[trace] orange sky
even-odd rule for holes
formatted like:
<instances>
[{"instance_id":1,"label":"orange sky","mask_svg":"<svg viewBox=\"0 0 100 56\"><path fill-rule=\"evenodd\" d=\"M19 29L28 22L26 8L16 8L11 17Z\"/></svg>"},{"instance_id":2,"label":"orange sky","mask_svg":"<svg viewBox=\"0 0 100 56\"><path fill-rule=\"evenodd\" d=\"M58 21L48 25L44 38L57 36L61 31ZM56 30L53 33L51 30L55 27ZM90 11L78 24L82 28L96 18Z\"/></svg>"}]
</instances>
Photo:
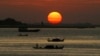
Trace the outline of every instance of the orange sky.
<instances>
[{"instance_id":1,"label":"orange sky","mask_svg":"<svg viewBox=\"0 0 100 56\"><path fill-rule=\"evenodd\" d=\"M63 23L76 23L85 22L96 23L100 24L99 22L100 20L100 0L0 0L0 19L6 18L7 17L11 17L24 22L29 22L34 23L43 21L46 22L48 21L46 21L48 13L52 11L58 11L62 13L63 17Z\"/></svg>"}]
</instances>

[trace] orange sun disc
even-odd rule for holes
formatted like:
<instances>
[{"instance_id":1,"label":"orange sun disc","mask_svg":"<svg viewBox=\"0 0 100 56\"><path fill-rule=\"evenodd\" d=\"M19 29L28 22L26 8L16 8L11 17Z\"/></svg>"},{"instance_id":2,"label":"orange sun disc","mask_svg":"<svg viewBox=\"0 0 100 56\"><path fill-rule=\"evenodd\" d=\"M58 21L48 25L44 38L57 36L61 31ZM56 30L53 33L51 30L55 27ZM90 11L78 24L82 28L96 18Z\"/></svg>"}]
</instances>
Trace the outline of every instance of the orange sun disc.
<instances>
[{"instance_id":1,"label":"orange sun disc","mask_svg":"<svg viewBox=\"0 0 100 56\"><path fill-rule=\"evenodd\" d=\"M61 23L62 19L62 15L58 12L51 12L50 14L49 12L48 18L48 22L51 24L57 24Z\"/></svg>"}]
</instances>

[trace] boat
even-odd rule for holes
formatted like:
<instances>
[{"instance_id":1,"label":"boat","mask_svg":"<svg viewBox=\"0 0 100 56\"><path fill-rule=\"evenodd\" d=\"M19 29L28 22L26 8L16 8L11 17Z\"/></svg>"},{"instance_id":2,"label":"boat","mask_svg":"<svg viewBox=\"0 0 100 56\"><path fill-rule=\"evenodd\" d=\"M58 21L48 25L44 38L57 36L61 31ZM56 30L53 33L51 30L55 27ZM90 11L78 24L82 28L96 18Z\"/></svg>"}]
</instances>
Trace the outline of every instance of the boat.
<instances>
[{"instance_id":1,"label":"boat","mask_svg":"<svg viewBox=\"0 0 100 56\"><path fill-rule=\"evenodd\" d=\"M65 39L56 38L52 39L48 38L48 42L63 42L64 40Z\"/></svg>"},{"instance_id":2,"label":"boat","mask_svg":"<svg viewBox=\"0 0 100 56\"><path fill-rule=\"evenodd\" d=\"M17 36L28 36L28 34L20 34Z\"/></svg>"},{"instance_id":3,"label":"boat","mask_svg":"<svg viewBox=\"0 0 100 56\"><path fill-rule=\"evenodd\" d=\"M37 49L63 49L64 47L65 46L61 46L53 45L47 45L43 47L42 47L37 44L35 45L37 46L32 48Z\"/></svg>"},{"instance_id":4,"label":"boat","mask_svg":"<svg viewBox=\"0 0 100 56\"><path fill-rule=\"evenodd\" d=\"M22 32L39 32L41 30L39 29L29 30L26 28L19 28L19 30L17 31Z\"/></svg>"}]
</instances>

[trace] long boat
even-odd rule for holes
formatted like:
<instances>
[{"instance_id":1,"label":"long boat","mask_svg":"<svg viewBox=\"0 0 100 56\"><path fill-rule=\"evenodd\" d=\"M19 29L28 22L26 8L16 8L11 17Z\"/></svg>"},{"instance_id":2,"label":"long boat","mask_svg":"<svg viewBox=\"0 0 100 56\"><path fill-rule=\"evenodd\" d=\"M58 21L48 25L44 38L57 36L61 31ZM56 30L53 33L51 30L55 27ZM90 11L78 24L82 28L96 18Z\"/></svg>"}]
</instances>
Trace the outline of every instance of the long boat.
<instances>
[{"instance_id":1,"label":"long boat","mask_svg":"<svg viewBox=\"0 0 100 56\"><path fill-rule=\"evenodd\" d=\"M37 29L29 30L26 28L19 28L18 31L21 32L39 32L40 30L41 29Z\"/></svg>"},{"instance_id":2,"label":"long boat","mask_svg":"<svg viewBox=\"0 0 100 56\"><path fill-rule=\"evenodd\" d=\"M63 39L57 38L49 39L48 37L48 42L63 42L65 40Z\"/></svg>"},{"instance_id":3,"label":"long boat","mask_svg":"<svg viewBox=\"0 0 100 56\"><path fill-rule=\"evenodd\" d=\"M57 46L53 45L47 45L44 47L38 46L38 44L35 45L37 46L32 48L37 49L63 49L64 47L65 46L61 46L55 45Z\"/></svg>"}]
</instances>

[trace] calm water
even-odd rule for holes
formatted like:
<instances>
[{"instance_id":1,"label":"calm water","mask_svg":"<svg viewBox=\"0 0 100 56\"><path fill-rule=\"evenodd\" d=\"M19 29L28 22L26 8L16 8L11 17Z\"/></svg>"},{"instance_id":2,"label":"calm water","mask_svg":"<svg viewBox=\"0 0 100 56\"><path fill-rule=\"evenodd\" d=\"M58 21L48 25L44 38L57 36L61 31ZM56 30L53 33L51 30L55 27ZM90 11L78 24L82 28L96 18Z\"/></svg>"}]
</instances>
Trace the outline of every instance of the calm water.
<instances>
[{"instance_id":1,"label":"calm water","mask_svg":"<svg viewBox=\"0 0 100 56\"><path fill-rule=\"evenodd\" d=\"M24 33L22 32L18 32L18 29L16 28L0 28L0 56L2 55L3 56L41 56L39 55L44 56L100 56L100 44L99 46L100 42L100 28L89 28L85 29L69 28L71 29L67 28L39 28L40 30L40 32L28 32ZM63 45L65 46L64 49L59 50L55 49L51 50L53 49L35 49L31 47L34 47L37 42L40 46L44 46L49 44L58 45ZM56 37L63 38L66 40L63 42L57 42L59 43L52 42L48 42L47 39L50 38L54 38ZM19 34L28 34L28 36L19 36ZM34 28L29 28L32 29Z\"/></svg>"}]
</instances>

